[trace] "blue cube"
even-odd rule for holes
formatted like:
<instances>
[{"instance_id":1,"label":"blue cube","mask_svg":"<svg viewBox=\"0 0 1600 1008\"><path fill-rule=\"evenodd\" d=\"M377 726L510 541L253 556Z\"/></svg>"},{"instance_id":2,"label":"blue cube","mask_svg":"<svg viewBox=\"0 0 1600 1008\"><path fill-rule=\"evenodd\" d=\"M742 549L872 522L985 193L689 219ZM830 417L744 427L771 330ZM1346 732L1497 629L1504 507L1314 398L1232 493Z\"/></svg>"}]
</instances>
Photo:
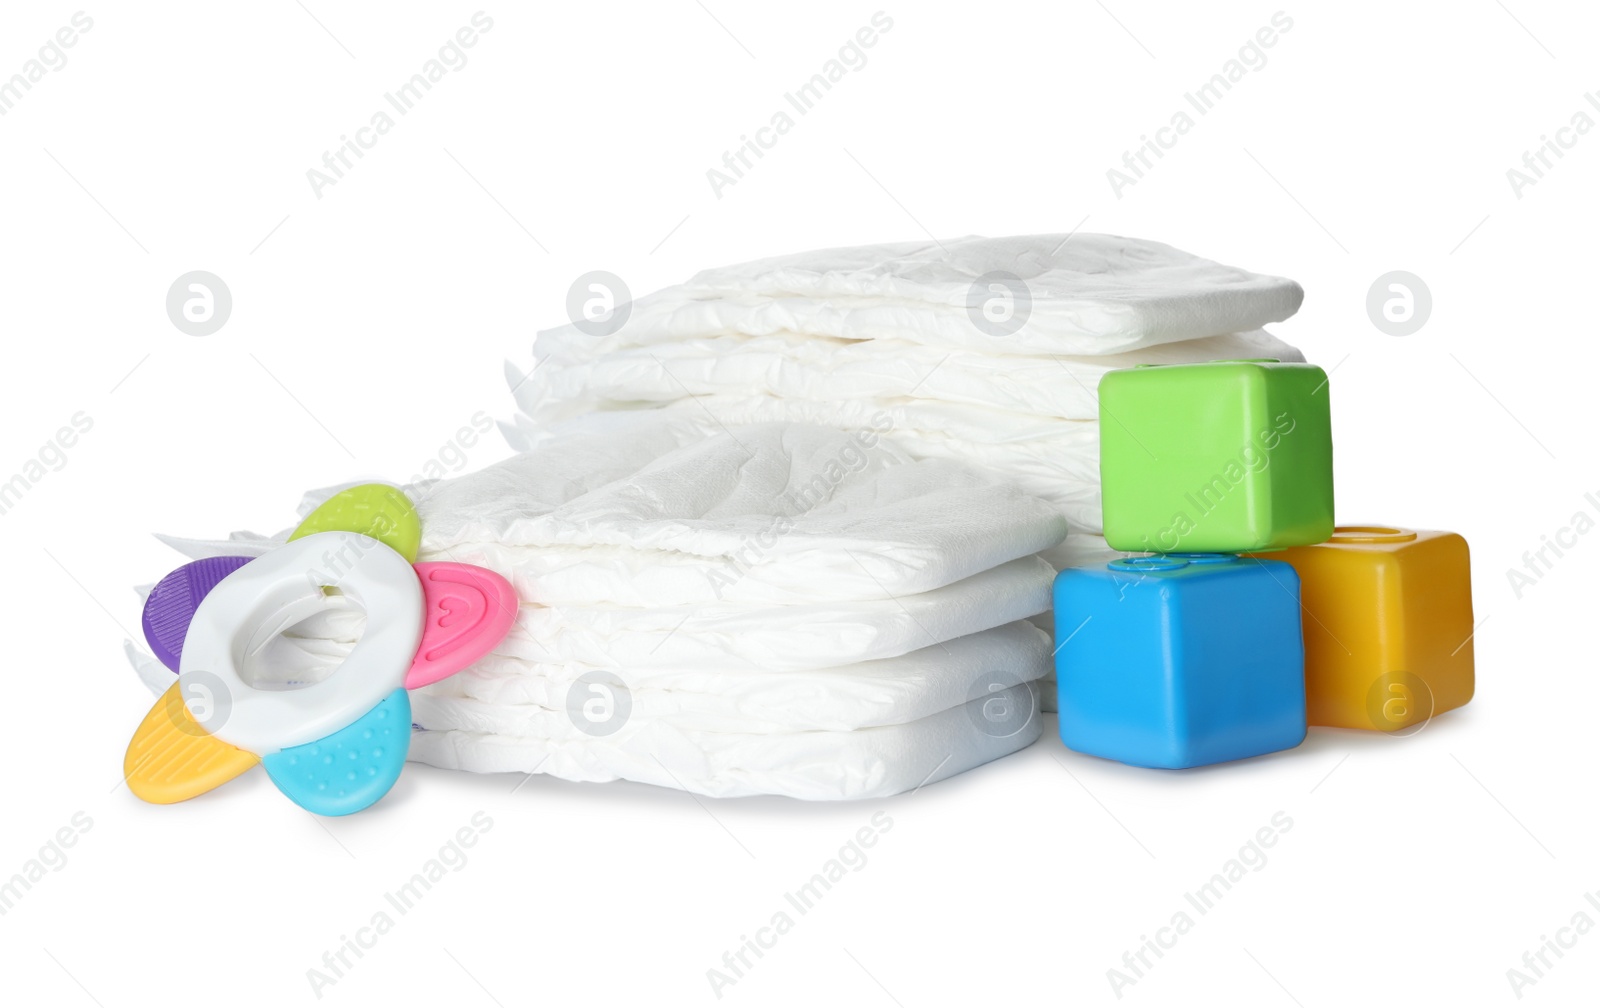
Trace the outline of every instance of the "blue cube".
<instances>
[{"instance_id":1,"label":"blue cube","mask_svg":"<svg viewBox=\"0 0 1600 1008\"><path fill-rule=\"evenodd\" d=\"M1059 724L1062 741L1071 749L1137 766L1179 768L1208 765L1292 748L1304 740L1307 727L1299 579L1293 567L1285 562L1223 554L1173 554L1115 560L1106 565L1062 570L1054 584Z\"/></svg>"}]
</instances>

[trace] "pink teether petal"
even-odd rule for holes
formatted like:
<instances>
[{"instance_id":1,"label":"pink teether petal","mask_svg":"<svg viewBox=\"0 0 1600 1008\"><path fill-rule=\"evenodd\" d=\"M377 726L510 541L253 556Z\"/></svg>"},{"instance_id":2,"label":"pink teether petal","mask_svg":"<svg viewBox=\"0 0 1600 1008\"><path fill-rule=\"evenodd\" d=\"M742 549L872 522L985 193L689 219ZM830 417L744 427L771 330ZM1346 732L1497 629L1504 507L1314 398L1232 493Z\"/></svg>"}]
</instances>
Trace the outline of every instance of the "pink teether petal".
<instances>
[{"instance_id":1,"label":"pink teether petal","mask_svg":"<svg viewBox=\"0 0 1600 1008\"><path fill-rule=\"evenodd\" d=\"M518 604L512 585L502 576L479 566L447 562L428 562L413 564L423 587L425 613L423 635L415 658L403 682L406 689L416 689L454 674L489 652L505 636L514 621Z\"/></svg>"}]
</instances>

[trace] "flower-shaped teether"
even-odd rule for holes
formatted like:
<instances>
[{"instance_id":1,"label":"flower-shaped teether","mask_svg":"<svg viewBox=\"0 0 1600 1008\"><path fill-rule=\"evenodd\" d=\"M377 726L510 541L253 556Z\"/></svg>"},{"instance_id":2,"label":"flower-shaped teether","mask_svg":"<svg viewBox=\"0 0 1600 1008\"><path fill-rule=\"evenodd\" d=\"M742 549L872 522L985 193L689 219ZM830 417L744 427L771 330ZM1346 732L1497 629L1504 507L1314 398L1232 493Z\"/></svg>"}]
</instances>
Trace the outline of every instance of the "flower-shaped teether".
<instances>
[{"instance_id":1,"label":"flower-shaped teether","mask_svg":"<svg viewBox=\"0 0 1600 1008\"><path fill-rule=\"evenodd\" d=\"M151 803L174 803L204 793L261 763L279 789L303 808L321 815L344 815L364 809L389 792L407 756L411 726L409 690L443 679L482 657L506 635L518 609L513 588L502 576L479 566L443 562L415 563L421 537L419 518L409 500L395 487L371 483L341 491L310 514L282 545L259 557L223 556L194 561L168 574L149 595L143 614L145 636L155 654L178 678L154 705L130 741L123 769L132 793ZM244 672L286 629L323 611L355 607L365 612L367 624L353 650L332 673L316 682L258 684Z\"/></svg>"}]
</instances>

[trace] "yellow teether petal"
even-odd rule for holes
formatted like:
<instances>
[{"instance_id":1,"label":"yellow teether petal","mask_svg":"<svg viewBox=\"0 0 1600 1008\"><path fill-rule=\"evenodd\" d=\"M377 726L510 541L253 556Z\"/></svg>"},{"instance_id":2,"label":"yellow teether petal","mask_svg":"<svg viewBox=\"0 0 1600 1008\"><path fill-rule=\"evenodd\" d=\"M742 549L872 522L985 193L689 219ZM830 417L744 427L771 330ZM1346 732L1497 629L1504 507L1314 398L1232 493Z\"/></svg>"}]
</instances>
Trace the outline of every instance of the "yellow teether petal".
<instances>
[{"instance_id":1,"label":"yellow teether petal","mask_svg":"<svg viewBox=\"0 0 1600 1008\"><path fill-rule=\"evenodd\" d=\"M259 756L225 743L205 731L191 716L175 681L149 711L131 741L125 757L124 772L130 790L144 801L160 804L179 802L206 792L234 778L259 763Z\"/></svg>"},{"instance_id":2,"label":"yellow teether petal","mask_svg":"<svg viewBox=\"0 0 1600 1008\"><path fill-rule=\"evenodd\" d=\"M409 562L416 562L421 537L420 520L411 502L398 488L384 484L364 484L341 491L314 510L289 537L291 541L311 534L332 531L352 532L374 538L399 553Z\"/></svg>"}]
</instances>

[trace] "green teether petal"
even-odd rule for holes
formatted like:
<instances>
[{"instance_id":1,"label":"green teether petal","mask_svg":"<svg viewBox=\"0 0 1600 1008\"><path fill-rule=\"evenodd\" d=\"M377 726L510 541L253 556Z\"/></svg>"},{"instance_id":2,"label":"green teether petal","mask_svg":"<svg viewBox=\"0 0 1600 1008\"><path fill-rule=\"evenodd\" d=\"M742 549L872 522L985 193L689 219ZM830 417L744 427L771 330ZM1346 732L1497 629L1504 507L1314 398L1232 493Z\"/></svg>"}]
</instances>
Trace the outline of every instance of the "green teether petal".
<instances>
[{"instance_id":1,"label":"green teether petal","mask_svg":"<svg viewBox=\"0 0 1600 1008\"><path fill-rule=\"evenodd\" d=\"M289 536L290 541L320 532L343 531L368 536L381 542L403 556L407 562L416 562L421 536L420 520L411 502L398 488L384 484L364 484L341 491L316 508Z\"/></svg>"}]
</instances>

